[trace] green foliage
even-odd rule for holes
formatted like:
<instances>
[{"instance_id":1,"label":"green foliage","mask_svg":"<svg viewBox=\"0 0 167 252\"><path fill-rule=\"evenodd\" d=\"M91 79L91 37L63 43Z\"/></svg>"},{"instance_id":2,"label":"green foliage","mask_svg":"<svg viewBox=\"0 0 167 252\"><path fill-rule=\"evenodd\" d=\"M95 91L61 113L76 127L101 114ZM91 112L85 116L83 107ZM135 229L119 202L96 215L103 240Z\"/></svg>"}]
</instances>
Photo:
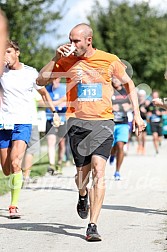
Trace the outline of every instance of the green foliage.
<instances>
[{"instance_id":1,"label":"green foliage","mask_svg":"<svg viewBox=\"0 0 167 252\"><path fill-rule=\"evenodd\" d=\"M44 176L47 171L47 167L46 163L37 163L39 164L35 164L32 168L31 175L32 179L37 179L42 176ZM0 196L1 196L9 192L10 191L9 182L9 176L7 177L4 175L2 171L0 171Z\"/></svg>"},{"instance_id":2,"label":"green foliage","mask_svg":"<svg viewBox=\"0 0 167 252\"><path fill-rule=\"evenodd\" d=\"M39 42L41 38L45 33L56 31L52 24L53 21L61 19L61 11L66 0L62 1L58 11L54 11L52 7L53 3L55 3L55 0L9 0L3 1L5 0L0 0L0 6L2 10L4 10L7 16L9 23L10 37L12 40L16 40L19 44L21 49L21 55L20 59L26 64L31 65L35 67L39 70L49 61L53 54L53 49L49 48Z\"/></svg>"},{"instance_id":3,"label":"green foliage","mask_svg":"<svg viewBox=\"0 0 167 252\"><path fill-rule=\"evenodd\" d=\"M9 177L7 177L4 175L3 174L1 170L0 173L0 196L5 194L6 193L10 190L9 185Z\"/></svg>"},{"instance_id":4,"label":"green foliage","mask_svg":"<svg viewBox=\"0 0 167 252\"><path fill-rule=\"evenodd\" d=\"M167 55L166 57L167 49L167 14L158 13L154 8L152 8L145 2L137 4L131 5L126 1L119 4L115 1L109 0L109 7L104 9L97 0L91 14L88 18L90 24L94 30L94 46L98 48L117 55L121 59L128 61L132 65L134 73L133 78L136 84L146 83L153 89L159 89L162 95L167 95L167 84L164 78L164 74L167 62Z\"/></svg>"},{"instance_id":5,"label":"green foliage","mask_svg":"<svg viewBox=\"0 0 167 252\"><path fill-rule=\"evenodd\" d=\"M35 177L37 178L38 177L44 176L46 174L47 170L47 165L45 164L37 164L39 165L34 165L32 169L31 174L30 174L32 178Z\"/></svg>"},{"instance_id":6,"label":"green foliage","mask_svg":"<svg viewBox=\"0 0 167 252\"><path fill-rule=\"evenodd\" d=\"M32 167L30 175L32 178L35 177L37 177L44 176L47 171L48 163L49 163L48 159L48 155L46 155L42 154L42 157L37 161L39 162L35 162Z\"/></svg>"}]
</instances>

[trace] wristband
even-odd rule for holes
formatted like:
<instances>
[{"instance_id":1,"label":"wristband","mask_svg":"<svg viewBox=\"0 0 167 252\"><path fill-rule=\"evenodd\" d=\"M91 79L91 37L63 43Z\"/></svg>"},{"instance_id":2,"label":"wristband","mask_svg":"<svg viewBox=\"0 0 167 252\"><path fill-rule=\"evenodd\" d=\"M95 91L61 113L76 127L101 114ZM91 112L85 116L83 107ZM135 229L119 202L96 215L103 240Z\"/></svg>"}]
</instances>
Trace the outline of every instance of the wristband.
<instances>
[{"instance_id":1,"label":"wristband","mask_svg":"<svg viewBox=\"0 0 167 252\"><path fill-rule=\"evenodd\" d=\"M52 111L53 114L58 112L54 110L55 111Z\"/></svg>"}]
</instances>

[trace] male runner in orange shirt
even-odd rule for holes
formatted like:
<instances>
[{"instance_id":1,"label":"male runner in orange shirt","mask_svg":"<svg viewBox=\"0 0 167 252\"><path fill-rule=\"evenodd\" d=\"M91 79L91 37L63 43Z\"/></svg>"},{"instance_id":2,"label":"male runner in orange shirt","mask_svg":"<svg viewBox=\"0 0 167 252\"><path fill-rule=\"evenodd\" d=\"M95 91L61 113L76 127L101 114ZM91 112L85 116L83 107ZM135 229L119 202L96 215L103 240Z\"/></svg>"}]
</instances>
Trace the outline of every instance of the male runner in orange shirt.
<instances>
[{"instance_id":1,"label":"male runner in orange shirt","mask_svg":"<svg viewBox=\"0 0 167 252\"><path fill-rule=\"evenodd\" d=\"M84 219L87 218L89 209L88 204L88 192L87 185L89 181L90 172L92 171L93 182L92 187L89 193L90 207L90 221L86 233L86 241L100 241L101 237L97 231L97 221L103 202L105 191L105 184L104 179L106 162L110 154L113 138L113 130L114 126L111 100L112 92L111 80L113 75L117 77L124 85L133 105L134 113L134 122L133 126L137 125L139 134L146 127L140 115L137 96L133 82L126 73L125 67L118 57L100 50L93 48L92 44L93 32L90 26L82 23L75 26L71 31L69 37L71 44L67 44L61 46L57 49L55 57L41 70L37 82L38 85L47 85L51 80L60 76L66 77L67 81L67 114L70 143L77 171L76 178L76 182L79 192L79 198L77 206L77 211L80 217ZM75 45L75 50L70 56L66 57L66 53L70 50L71 45Z\"/></svg>"}]
</instances>

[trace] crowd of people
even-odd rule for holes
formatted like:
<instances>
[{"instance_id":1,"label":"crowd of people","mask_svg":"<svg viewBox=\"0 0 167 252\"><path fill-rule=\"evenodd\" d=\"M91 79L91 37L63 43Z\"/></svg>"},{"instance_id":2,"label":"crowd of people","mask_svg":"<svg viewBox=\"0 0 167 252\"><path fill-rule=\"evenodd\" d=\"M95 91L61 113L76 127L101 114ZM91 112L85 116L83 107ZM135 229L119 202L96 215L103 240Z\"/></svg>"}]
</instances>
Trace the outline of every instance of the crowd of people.
<instances>
[{"instance_id":1,"label":"crowd of people","mask_svg":"<svg viewBox=\"0 0 167 252\"><path fill-rule=\"evenodd\" d=\"M146 142L146 137L147 133L152 135L153 144L154 146L156 156L159 152L159 148L161 145L162 140L163 136L163 116L167 114L166 110L165 109L165 105L161 100L159 97L159 92L155 90L154 89L151 95L151 99L147 99L145 90L139 90L138 94L139 96L139 108L140 106L141 115L144 121L145 121L146 127L145 131L143 131L141 135L137 138L138 142L138 151L137 149L138 154L145 154L146 152L145 144ZM158 101L161 101L161 106L158 106Z\"/></svg>"},{"instance_id":2,"label":"crowd of people","mask_svg":"<svg viewBox=\"0 0 167 252\"><path fill-rule=\"evenodd\" d=\"M160 105L157 92L153 93L154 101L145 106L146 100L142 100L141 93L136 91L134 83L126 72L126 66L116 55L93 48L93 29L88 25L83 23L75 26L69 33L70 43L59 46L52 60L38 72L32 67L26 65L19 61L20 49L17 43L7 38L7 29L5 16L1 14L4 26L0 27L0 32L4 37L0 49L3 61L0 62L1 72L1 116L0 147L0 156L2 169L5 175L10 176L11 202L9 209L9 215L10 219L20 218L18 207L19 196L22 185L22 170L25 178L29 178L30 170L35 152L40 148L39 134L36 121L32 119L36 112L36 107L34 102L33 89L37 90L43 101L37 99L38 104L45 104L46 110L46 131L49 163L48 170L51 174L62 174L62 165L64 154L68 159L69 155L66 147L69 142L76 169L75 183L78 189L77 213L83 219L89 218L86 234L86 241L101 241L102 239L97 229L97 224L105 194L105 169L108 158L113 163L113 157L116 157L116 170L114 176L116 180L120 180L120 170L124 157L124 146L128 142L130 134L128 116L129 110L133 111L132 131L136 133L139 145L137 150L144 154L146 120L150 121L156 153L158 153L158 147L162 134L160 126L162 111L153 104ZM56 161L55 155L56 143L58 143L58 156ZM92 187L88 188L90 175L93 179ZM66 84L61 83L60 78L66 76ZM73 45L73 49L70 55L71 45Z\"/></svg>"},{"instance_id":3,"label":"crowd of people","mask_svg":"<svg viewBox=\"0 0 167 252\"><path fill-rule=\"evenodd\" d=\"M148 96L144 89L139 89L137 90L139 106L141 116L146 126L140 135L133 133L131 127L131 122L133 118L132 108L126 92L123 86L119 81L114 78L115 84L113 81L114 93L112 99L114 115L114 120L115 124L114 129L114 140L109 160L110 165L114 165L113 164L116 158L116 169L114 175L115 180L121 180L120 170L125 155L128 155L128 151L125 147L132 139L137 142L136 155L146 155L146 147L147 135L151 135L155 151L154 155L158 155L161 144L163 137L163 116L165 117L167 114L166 108L167 108L166 104L164 104L163 100L159 98L159 92L155 90ZM128 119L128 113L131 113L132 117L129 123Z\"/></svg>"}]
</instances>

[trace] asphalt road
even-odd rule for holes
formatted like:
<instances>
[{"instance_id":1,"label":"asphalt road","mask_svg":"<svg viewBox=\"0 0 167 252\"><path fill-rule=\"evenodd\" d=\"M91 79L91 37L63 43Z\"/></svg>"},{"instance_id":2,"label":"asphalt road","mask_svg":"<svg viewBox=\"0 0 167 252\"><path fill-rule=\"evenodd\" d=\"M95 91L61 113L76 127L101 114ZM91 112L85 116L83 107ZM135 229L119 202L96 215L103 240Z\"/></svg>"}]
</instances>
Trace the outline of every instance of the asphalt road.
<instances>
[{"instance_id":1,"label":"asphalt road","mask_svg":"<svg viewBox=\"0 0 167 252\"><path fill-rule=\"evenodd\" d=\"M26 252L34 251L41 252L105 252L109 251L114 252L156 252L167 251L167 242L166 238L167 234L167 140L163 140L159 155L155 156L153 146L151 141L147 141L147 151L145 156L136 156L136 144L130 144L129 154L125 158L121 173L123 177L121 181L113 181L114 166L107 164L106 171L106 193L104 202L98 224L98 230L103 239L102 242L90 243L85 240L85 233L88 221L80 219L76 212L76 207L78 195L74 181L75 167L64 167L62 176L54 176L46 175L45 177L39 178L37 184L31 184L22 189L19 206L22 216L20 220L12 220L8 219L8 207L10 200L10 193L0 198L0 251L11 252L23 251Z\"/></svg>"}]
</instances>

